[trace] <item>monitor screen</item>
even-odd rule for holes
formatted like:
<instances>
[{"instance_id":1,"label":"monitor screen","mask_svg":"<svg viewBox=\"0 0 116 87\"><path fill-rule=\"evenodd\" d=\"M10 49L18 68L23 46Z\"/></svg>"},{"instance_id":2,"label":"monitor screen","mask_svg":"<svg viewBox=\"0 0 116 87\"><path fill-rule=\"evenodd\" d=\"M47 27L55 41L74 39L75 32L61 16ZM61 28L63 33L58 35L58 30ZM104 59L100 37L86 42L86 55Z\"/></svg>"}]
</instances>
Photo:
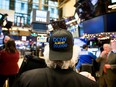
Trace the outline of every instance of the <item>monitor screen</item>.
<instances>
[{"instance_id":1,"label":"monitor screen","mask_svg":"<svg viewBox=\"0 0 116 87\"><path fill-rule=\"evenodd\" d=\"M26 36L22 36L22 41L26 41L27 39L27 37Z\"/></svg>"},{"instance_id":2,"label":"monitor screen","mask_svg":"<svg viewBox=\"0 0 116 87\"><path fill-rule=\"evenodd\" d=\"M47 30L48 29L46 24L40 23L33 23L32 25L32 29L38 32L46 32Z\"/></svg>"},{"instance_id":3,"label":"monitor screen","mask_svg":"<svg viewBox=\"0 0 116 87\"><path fill-rule=\"evenodd\" d=\"M30 15L31 17L31 21L29 22L34 23L32 22L41 23L49 23L49 11L46 11L33 9L33 10Z\"/></svg>"},{"instance_id":4,"label":"monitor screen","mask_svg":"<svg viewBox=\"0 0 116 87\"><path fill-rule=\"evenodd\" d=\"M107 32L116 32L116 12L112 13L107 14L106 19L107 17Z\"/></svg>"},{"instance_id":5,"label":"monitor screen","mask_svg":"<svg viewBox=\"0 0 116 87\"><path fill-rule=\"evenodd\" d=\"M37 10L36 12L36 16L35 21L47 22L46 17L47 19L47 12L45 11Z\"/></svg>"},{"instance_id":6,"label":"monitor screen","mask_svg":"<svg viewBox=\"0 0 116 87\"><path fill-rule=\"evenodd\" d=\"M91 19L83 22L83 25L84 33L91 34L99 33L104 32L104 14L103 16L99 16Z\"/></svg>"}]
</instances>

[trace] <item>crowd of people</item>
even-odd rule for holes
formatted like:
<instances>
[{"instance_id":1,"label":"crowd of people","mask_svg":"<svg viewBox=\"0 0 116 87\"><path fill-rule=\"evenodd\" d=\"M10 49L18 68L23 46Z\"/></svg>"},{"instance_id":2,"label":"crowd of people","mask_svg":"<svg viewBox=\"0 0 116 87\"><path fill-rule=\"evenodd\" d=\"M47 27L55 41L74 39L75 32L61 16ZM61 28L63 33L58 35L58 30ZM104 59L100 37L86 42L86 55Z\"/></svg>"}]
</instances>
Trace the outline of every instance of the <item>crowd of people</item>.
<instances>
[{"instance_id":1,"label":"crowd of people","mask_svg":"<svg viewBox=\"0 0 116 87\"><path fill-rule=\"evenodd\" d=\"M5 46L1 49L0 54L0 87L3 87L6 80L8 79L9 81L9 87L57 87L65 87L63 86L72 87L116 87L116 83L115 85L116 79L116 40L111 40L111 42L109 43L105 43L103 46L103 50L99 56L98 58L96 55L95 55L88 51L88 45L83 45L82 49L78 46L74 45L73 35L68 31L64 29L57 29L59 30L54 30L52 34L49 38L48 44L45 45L44 50L43 56L45 61L44 66L46 63L46 66L44 67L35 68L27 70L19 75L18 74L20 70L17 63L18 63L19 58L20 54L18 50L16 48L15 41L9 37L7 35L4 39L4 42ZM86 65L93 65L91 66L90 66L92 71L93 72L94 66L93 60L99 64L99 70L93 74L93 73L89 72L87 67L84 68L86 68L83 72L82 68L84 64ZM98 78L97 80L95 76L93 76L97 74ZM33 55L29 56L35 58L33 53Z\"/></svg>"}]
</instances>

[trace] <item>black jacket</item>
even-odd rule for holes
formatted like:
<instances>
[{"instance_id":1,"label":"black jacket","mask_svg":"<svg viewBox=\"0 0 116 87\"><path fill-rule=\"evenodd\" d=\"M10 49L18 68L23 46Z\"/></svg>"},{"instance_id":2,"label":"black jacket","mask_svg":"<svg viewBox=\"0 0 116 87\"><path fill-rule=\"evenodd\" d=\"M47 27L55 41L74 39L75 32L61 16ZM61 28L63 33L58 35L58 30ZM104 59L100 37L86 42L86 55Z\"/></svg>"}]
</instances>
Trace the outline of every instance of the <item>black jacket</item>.
<instances>
[{"instance_id":1,"label":"black jacket","mask_svg":"<svg viewBox=\"0 0 116 87\"><path fill-rule=\"evenodd\" d=\"M89 79L84 76L81 75L77 73L71 69L64 69L66 70L58 69L43 68L41 69L36 69L28 71L22 74L16 81L13 86L14 87L98 87L97 83Z\"/></svg>"}]
</instances>

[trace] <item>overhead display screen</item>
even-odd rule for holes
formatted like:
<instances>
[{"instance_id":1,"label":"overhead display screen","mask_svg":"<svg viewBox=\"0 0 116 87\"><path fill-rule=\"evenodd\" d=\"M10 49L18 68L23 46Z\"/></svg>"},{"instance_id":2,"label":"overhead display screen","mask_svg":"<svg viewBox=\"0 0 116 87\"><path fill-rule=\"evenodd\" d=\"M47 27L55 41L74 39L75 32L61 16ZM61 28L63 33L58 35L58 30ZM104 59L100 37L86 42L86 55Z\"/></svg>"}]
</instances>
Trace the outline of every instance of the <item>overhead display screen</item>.
<instances>
[{"instance_id":1,"label":"overhead display screen","mask_svg":"<svg viewBox=\"0 0 116 87\"><path fill-rule=\"evenodd\" d=\"M91 19L83 22L84 33L91 34L99 33L104 32L104 14L103 16L99 16Z\"/></svg>"},{"instance_id":2,"label":"overhead display screen","mask_svg":"<svg viewBox=\"0 0 116 87\"><path fill-rule=\"evenodd\" d=\"M38 32L46 32L47 30L48 29L46 24L40 23L33 23L32 25L32 29Z\"/></svg>"},{"instance_id":3,"label":"overhead display screen","mask_svg":"<svg viewBox=\"0 0 116 87\"><path fill-rule=\"evenodd\" d=\"M46 11L33 9L33 11L31 13L31 18L30 22L33 23L33 22L38 23L47 23L48 25L49 21L49 11Z\"/></svg>"}]
</instances>

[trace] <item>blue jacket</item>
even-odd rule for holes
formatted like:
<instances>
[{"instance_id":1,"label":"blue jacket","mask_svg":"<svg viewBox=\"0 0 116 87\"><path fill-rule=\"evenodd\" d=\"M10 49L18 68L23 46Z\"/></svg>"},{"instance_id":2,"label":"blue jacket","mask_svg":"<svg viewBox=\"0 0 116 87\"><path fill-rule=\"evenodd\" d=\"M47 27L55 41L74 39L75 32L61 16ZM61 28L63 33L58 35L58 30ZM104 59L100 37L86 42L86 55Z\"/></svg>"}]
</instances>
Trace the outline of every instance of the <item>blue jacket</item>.
<instances>
[{"instance_id":1,"label":"blue jacket","mask_svg":"<svg viewBox=\"0 0 116 87\"><path fill-rule=\"evenodd\" d=\"M94 59L95 61L96 57L93 53L92 53L86 50L82 50L79 56L79 60L76 66L76 69L80 69L81 65L86 63L87 64L92 64L92 60Z\"/></svg>"}]
</instances>

